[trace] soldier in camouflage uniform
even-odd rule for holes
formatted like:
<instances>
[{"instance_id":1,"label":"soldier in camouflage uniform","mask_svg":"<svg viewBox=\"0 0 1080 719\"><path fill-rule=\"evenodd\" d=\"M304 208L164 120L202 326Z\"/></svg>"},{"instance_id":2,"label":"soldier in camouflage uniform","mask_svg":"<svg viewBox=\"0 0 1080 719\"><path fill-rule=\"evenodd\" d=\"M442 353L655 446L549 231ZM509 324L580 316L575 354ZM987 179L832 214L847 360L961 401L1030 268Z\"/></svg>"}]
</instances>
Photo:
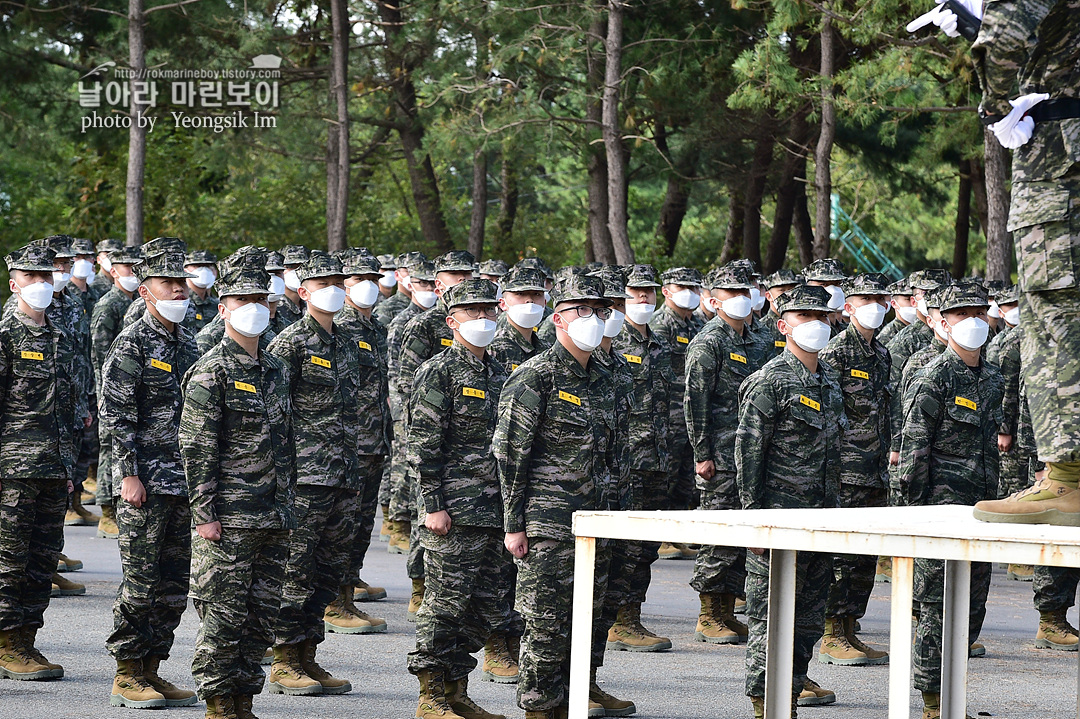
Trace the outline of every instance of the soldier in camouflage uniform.
<instances>
[{"instance_id":1,"label":"soldier in camouflage uniform","mask_svg":"<svg viewBox=\"0 0 1080 719\"><path fill-rule=\"evenodd\" d=\"M913 290L907 276L889 285L887 289L890 295L890 304L895 314L894 319L890 322L877 333L877 340L883 345L887 347L891 340L903 329L916 320L916 310Z\"/></svg>"},{"instance_id":2,"label":"soldier in camouflage uniform","mask_svg":"<svg viewBox=\"0 0 1080 719\"><path fill-rule=\"evenodd\" d=\"M144 243L141 248L140 255L146 257L165 251L187 253L187 243L180 238L167 236L160 236L152 239ZM135 292L132 302L126 309L122 320L121 329L126 328L143 317L145 309L145 300ZM189 302L187 317L183 320L185 324L193 323L195 311Z\"/></svg>"},{"instance_id":3,"label":"soldier in camouflage uniform","mask_svg":"<svg viewBox=\"0 0 1080 719\"><path fill-rule=\"evenodd\" d=\"M111 251L124 249L124 244L121 240L107 238L98 242L95 247L97 261L99 269L94 275L90 285L96 288L100 296L104 296L115 284L114 278L111 273L111 261L108 256Z\"/></svg>"},{"instance_id":4,"label":"soldier in camouflage uniform","mask_svg":"<svg viewBox=\"0 0 1080 719\"><path fill-rule=\"evenodd\" d=\"M188 280L190 306L192 310L191 316L185 323L194 336L217 316L217 306L220 300L211 291L217 276L216 255L208 250L197 250L187 253L185 271L195 276Z\"/></svg>"},{"instance_id":5,"label":"soldier in camouflage uniform","mask_svg":"<svg viewBox=\"0 0 1080 719\"><path fill-rule=\"evenodd\" d=\"M830 314L829 321L834 337L842 332L846 327L846 323L841 313L844 305L844 298L842 284L848 277L845 267L840 261L832 258L818 259L803 269L801 273L808 285L824 287L829 295L829 302Z\"/></svg>"},{"instance_id":6,"label":"soldier in camouflage uniform","mask_svg":"<svg viewBox=\"0 0 1080 719\"><path fill-rule=\"evenodd\" d=\"M798 285L805 284L805 279L788 269L781 269L776 272L763 278L762 283L766 290L766 297L770 304L770 309L763 317L761 323L763 330L769 332L766 336L766 344L767 348L771 347L771 357L781 354L786 347L786 339L777 328L779 317L776 313L775 309L781 295Z\"/></svg>"},{"instance_id":7,"label":"soldier in camouflage uniform","mask_svg":"<svg viewBox=\"0 0 1080 719\"><path fill-rule=\"evenodd\" d=\"M592 357L601 342L605 321L611 314L600 278L573 276L554 287L556 345L519 366L504 386L493 447L499 469L504 509L505 545L518 561L516 604L527 625L522 640L517 697L528 719L552 719L564 712L568 699L570 623L574 548L571 518L574 511L616 509L619 505L619 449L616 445L616 393L613 375ZM594 622L599 620L607 582L607 541L597 541L597 564L593 606ZM590 708L598 713L617 700L599 689L593 676L590 692ZM635 710L632 703L620 701L622 716Z\"/></svg>"},{"instance_id":8,"label":"soldier in camouflage uniform","mask_svg":"<svg viewBox=\"0 0 1080 719\"><path fill-rule=\"evenodd\" d=\"M383 326L388 328L393 319L412 303L412 288L410 278L410 264L419 260L426 259L421 252L409 252L398 255L394 262L393 278L398 290L388 298L379 302L374 309L374 316ZM389 280L385 275L380 284Z\"/></svg>"},{"instance_id":9,"label":"soldier in camouflage uniform","mask_svg":"<svg viewBox=\"0 0 1080 719\"><path fill-rule=\"evenodd\" d=\"M913 378L905 393L900 465L896 472L901 502L909 506L973 503L996 496L998 477L997 433L1002 421L1001 403L1005 383L998 369L984 361L980 354L989 330L985 318L990 303L985 289L976 283L957 283L941 291L941 327L949 336L949 347ZM944 561L915 559L915 600L919 601L914 653L915 674L914 686L924 694L924 719L940 717L940 694ZM990 579L990 564L972 562L971 575L969 642L975 642L981 630Z\"/></svg>"},{"instance_id":10,"label":"soldier in camouflage uniform","mask_svg":"<svg viewBox=\"0 0 1080 719\"><path fill-rule=\"evenodd\" d=\"M289 544L289 530L296 527L293 511L296 474L293 449L289 372L283 362L268 352L261 334L268 322L266 298L269 281L263 253L253 253L223 267L217 286L226 325L224 339L194 364L182 382L183 404L179 436L193 523L190 595L201 620L191 671L198 683L198 696L207 703L206 719L252 719L252 697L261 691L265 678L259 662L274 639L273 627L278 612Z\"/></svg>"},{"instance_id":11,"label":"soldier in camouflage uniform","mask_svg":"<svg viewBox=\"0 0 1080 719\"><path fill-rule=\"evenodd\" d=\"M178 688L158 675L159 664L169 657L176 629L187 604L191 555L191 518L185 476L177 440L182 406L181 380L199 356L192 333L182 324L188 304L183 254L164 252L147 257L136 268L140 296L147 300L143 318L123 330L115 340L101 371L101 424L111 438L114 472L119 481L113 485L123 576L113 608L114 629L106 644L118 665L110 697L111 705L138 708L194 705L196 693Z\"/></svg>"},{"instance_id":12,"label":"soldier in camouflage uniform","mask_svg":"<svg viewBox=\"0 0 1080 719\"><path fill-rule=\"evenodd\" d=\"M841 288L845 295L845 309L851 317L850 325L819 354L819 359L838 373L847 423L841 434L841 471L837 506L842 507L883 507L888 505L889 400L892 390L890 383L891 360L887 349L878 341L876 334L888 310L888 278L878 273L866 273L847 280ZM828 594L825 618L825 630L818 659L825 663L844 665L884 664L889 654L864 644L855 633L855 622L864 615L873 588L876 571L876 558L864 555L834 555L833 560L834 580Z\"/></svg>"},{"instance_id":13,"label":"soldier in camouflage uniform","mask_svg":"<svg viewBox=\"0 0 1080 719\"><path fill-rule=\"evenodd\" d=\"M442 293L447 312L446 325L453 331L453 346L424 363L415 374L415 389L410 398L408 446L411 469L417 476L419 540L424 547L425 595L417 614L416 649L409 654L408 670L420 679L420 695L416 716L421 719L494 719L498 716L485 711L467 696L468 676L477 663L472 654L484 646L495 624L507 614L506 597L499 575L505 571L507 553L503 547L501 494L491 444L500 392L507 376L503 366L484 351L495 335L496 286L486 279L467 279Z\"/></svg>"},{"instance_id":14,"label":"soldier in camouflage uniform","mask_svg":"<svg viewBox=\"0 0 1080 719\"><path fill-rule=\"evenodd\" d=\"M305 304L298 292L300 284L298 270L306 261L310 253L309 249L301 245L287 245L282 248L283 263L285 268L283 272L284 290L284 295L278 305L277 314L281 316L284 323L291 324L297 321L303 316L305 309Z\"/></svg>"},{"instance_id":15,"label":"soldier in camouflage uniform","mask_svg":"<svg viewBox=\"0 0 1080 719\"><path fill-rule=\"evenodd\" d=\"M734 449L739 496L743 509L836 507L840 474L840 433L845 423L842 394L833 370L817 358L829 339L829 293L823 288L803 284L788 291L777 302L780 332L788 338L785 352L748 377L740 387L739 420ZM822 633L827 593L832 573L831 555L799 551L796 562L795 626L792 693L793 705L835 702L835 694L818 686L806 676L814 645ZM769 561L763 550L750 550L746 556L746 611L749 629L746 658L746 692L754 705L755 717L763 717L765 655L769 584Z\"/></svg>"},{"instance_id":16,"label":"soldier in camouflage uniform","mask_svg":"<svg viewBox=\"0 0 1080 719\"><path fill-rule=\"evenodd\" d=\"M377 301L378 304L391 298L395 293L395 289L398 284L396 274L396 259L394 255L390 254L384 254L376 256L379 263L380 277L378 281L380 295Z\"/></svg>"},{"instance_id":17,"label":"soldier in camouflage uniform","mask_svg":"<svg viewBox=\"0 0 1080 719\"><path fill-rule=\"evenodd\" d=\"M271 316L270 324L260 337L268 344L277 334L276 328L284 329L287 323L275 321L275 306L278 300L274 299L274 290L283 288L283 280L277 278L276 288L273 272L276 266L279 272L284 268L280 265L281 253L273 252L267 253L264 249L251 246L244 246L235 251L231 256L217 265L219 276L224 268L245 261L241 259L252 253L260 257L266 257L266 268L271 277L270 293L267 298ZM204 354L220 342L225 332L225 321L215 306L213 319L197 332L195 338L200 355ZM190 314L185 323L190 322Z\"/></svg>"}]
</instances>

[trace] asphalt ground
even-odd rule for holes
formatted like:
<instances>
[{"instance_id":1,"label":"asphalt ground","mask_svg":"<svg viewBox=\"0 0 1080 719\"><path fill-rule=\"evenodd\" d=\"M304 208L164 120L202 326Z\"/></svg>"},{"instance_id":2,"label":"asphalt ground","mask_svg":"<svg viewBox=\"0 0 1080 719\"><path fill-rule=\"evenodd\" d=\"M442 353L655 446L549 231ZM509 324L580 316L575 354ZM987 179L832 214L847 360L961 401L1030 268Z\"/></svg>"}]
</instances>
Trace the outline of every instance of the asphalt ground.
<instances>
[{"instance_id":1,"label":"asphalt ground","mask_svg":"<svg viewBox=\"0 0 1080 719\"><path fill-rule=\"evenodd\" d=\"M650 629L673 640L673 650L653 654L609 652L599 675L602 686L618 697L634 700L639 717L703 719L753 717L744 693L745 646L714 646L693 641L698 602L689 584L692 561L658 561L642 620ZM84 561L84 570L66 576L87 586L86 596L53 598L37 643L48 658L65 666L65 679L52 682L0 681L0 719L46 719L139 716L153 712L111 707L108 702L115 665L104 647L111 625L111 609L121 572L116 541L96 538L94 527L68 527L65 554ZM329 635L318 656L326 669L353 682L353 693L338 696L288 697L264 693L255 698L255 710L261 719L306 717L384 719L410 719L415 713L418 682L406 671L406 655L414 646L413 625L405 621L409 589L403 556L386 554L386 545L373 540L363 578L388 590L388 599L361 605L365 611L388 620L388 633L367 635ZM969 714L1013 719L1076 717L1077 654L1033 648L1038 616L1032 606L1031 584L1008 581L1001 567L994 574L983 635L987 656L969 660ZM813 661L809 676L838 695L835 705L800 708L800 717L814 719L886 717L888 666L842 668ZM174 652L160 672L178 685L194 689L189 667L199 619L190 607L177 631ZM481 682L476 670L469 691L483 708L519 719L525 714L516 705L514 686ZM888 643L889 584L877 584L862 626L863 640L882 648ZM202 717L205 707L201 705L163 710L177 719ZM921 699L911 691L911 716L920 717ZM1069 617L1076 624L1076 608Z\"/></svg>"}]
</instances>

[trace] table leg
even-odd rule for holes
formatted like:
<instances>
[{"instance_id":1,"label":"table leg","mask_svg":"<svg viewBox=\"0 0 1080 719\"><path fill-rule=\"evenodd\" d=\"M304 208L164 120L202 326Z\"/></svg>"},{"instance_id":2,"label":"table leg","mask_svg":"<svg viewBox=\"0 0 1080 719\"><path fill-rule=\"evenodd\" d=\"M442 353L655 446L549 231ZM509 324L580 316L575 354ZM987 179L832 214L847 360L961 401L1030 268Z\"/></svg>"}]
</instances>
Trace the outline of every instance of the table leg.
<instances>
[{"instance_id":1,"label":"table leg","mask_svg":"<svg viewBox=\"0 0 1080 719\"><path fill-rule=\"evenodd\" d=\"M964 719L966 715L966 684L969 649L969 623L971 566L969 561L947 560L945 564L941 690L942 719Z\"/></svg>"},{"instance_id":2,"label":"table leg","mask_svg":"<svg viewBox=\"0 0 1080 719\"><path fill-rule=\"evenodd\" d=\"M574 575L573 605L570 661L571 659L569 710L569 719L587 719L588 709L588 696L591 662L591 645L593 614L593 598L596 542L595 538L578 536L576 540Z\"/></svg>"},{"instance_id":3,"label":"table leg","mask_svg":"<svg viewBox=\"0 0 1080 719\"><path fill-rule=\"evenodd\" d=\"M892 587L889 654L889 719L910 719L910 700L911 670L913 574L914 560L909 557L893 557L892 562Z\"/></svg>"},{"instance_id":4,"label":"table leg","mask_svg":"<svg viewBox=\"0 0 1080 719\"><path fill-rule=\"evenodd\" d=\"M796 575L796 551L771 549L770 561L765 686L765 716L771 719L791 716L794 636L795 628L794 612Z\"/></svg>"}]
</instances>

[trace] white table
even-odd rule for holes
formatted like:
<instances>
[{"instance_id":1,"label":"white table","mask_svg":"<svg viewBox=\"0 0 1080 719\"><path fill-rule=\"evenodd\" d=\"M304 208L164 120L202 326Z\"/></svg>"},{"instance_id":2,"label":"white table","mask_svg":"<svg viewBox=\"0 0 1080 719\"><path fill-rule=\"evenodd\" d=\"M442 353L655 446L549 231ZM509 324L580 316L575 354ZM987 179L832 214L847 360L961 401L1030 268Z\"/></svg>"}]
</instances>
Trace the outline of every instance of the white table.
<instances>
[{"instance_id":1,"label":"white table","mask_svg":"<svg viewBox=\"0 0 1080 719\"><path fill-rule=\"evenodd\" d=\"M676 542L771 549L766 674L766 717L790 717L794 620L795 559L797 551L893 556L890 646L889 719L909 719L912 625L913 558L946 559L944 602L941 701L942 719L964 719L966 707L970 565L972 561L1080 567L1080 528L986 523L974 520L970 506L933 506L888 508L695 511L578 512L573 516L576 541L570 692L570 719L586 719L592 621L592 602L596 538Z\"/></svg>"}]
</instances>

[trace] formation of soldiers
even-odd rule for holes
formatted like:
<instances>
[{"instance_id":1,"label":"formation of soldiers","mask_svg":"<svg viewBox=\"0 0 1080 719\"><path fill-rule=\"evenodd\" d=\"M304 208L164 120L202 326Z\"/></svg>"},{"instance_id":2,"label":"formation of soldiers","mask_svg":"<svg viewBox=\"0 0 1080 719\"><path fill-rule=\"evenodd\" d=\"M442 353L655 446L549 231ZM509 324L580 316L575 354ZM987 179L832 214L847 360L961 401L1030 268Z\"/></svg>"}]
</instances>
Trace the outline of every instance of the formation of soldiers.
<instances>
[{"instance_id":1,"label":"formation of soldiers","mask_svg":"<svg viewBox=\"0 0 1080 719\"><path fill-rule=\"evenodd\" d=\"M168 236L132 248L57 235L30 244L6 257L12 294L0 327L0 673L16 680L56 679L64 672L34 648L52 588L77 561L63 555L63 524L97 520L100 536L117 537L123 569L107 649L117 662L110 703L139 709L206 703L208 719L250 719L256 694L346 694L353 686L317 663L325 633L383 633L388 625L355 606L387 595L359 578L380 507L389 551L406 555L417 641L407 666L420 682L417 719L500 719L471 700L467 685L483 648L482 680L514 684L527 719L565 718L568 695L574 511L596 509L737 509L990 503L989 515L1030 499L1032 482L1041 482L1023 373L1018 289L929 268L892 283L876 272L852 276L833 258L762 277L747 259L710 270L592 265L551 270L538 258L477 264L470 253L374 255L362 247L333 254L290 245L277 252L246 246L223 260ZM661 557L694 559L691 587L701 598L695 640L746 647L746 686L756 717L763 713L769 563L761 550L608 540L597 547L590 716L631 716L636 705L602 690L595 679L606 650L661 652L673 644L641 624L652 564ZM805 552L798 554L794 705L832 703L837 696L807 676L816 645L820 662L842 665L881 664L889 658L857 635L876 576L890 572L886 561ZM923 692L926 719L939 716L943 563L919 560L916 569L915 687ZM1011 577L1034 580L1038 646L1075 651L1080 639L1066 619L1080 576L1075 569L1011 567ZM180 688L160 675L189 596L201 621L191 669L198 691ZM989 587L989 565L972 568L970 650L975 656ZM104 510L98 519L82 505L94 500Z\"/></svg>"}]
</instances>

